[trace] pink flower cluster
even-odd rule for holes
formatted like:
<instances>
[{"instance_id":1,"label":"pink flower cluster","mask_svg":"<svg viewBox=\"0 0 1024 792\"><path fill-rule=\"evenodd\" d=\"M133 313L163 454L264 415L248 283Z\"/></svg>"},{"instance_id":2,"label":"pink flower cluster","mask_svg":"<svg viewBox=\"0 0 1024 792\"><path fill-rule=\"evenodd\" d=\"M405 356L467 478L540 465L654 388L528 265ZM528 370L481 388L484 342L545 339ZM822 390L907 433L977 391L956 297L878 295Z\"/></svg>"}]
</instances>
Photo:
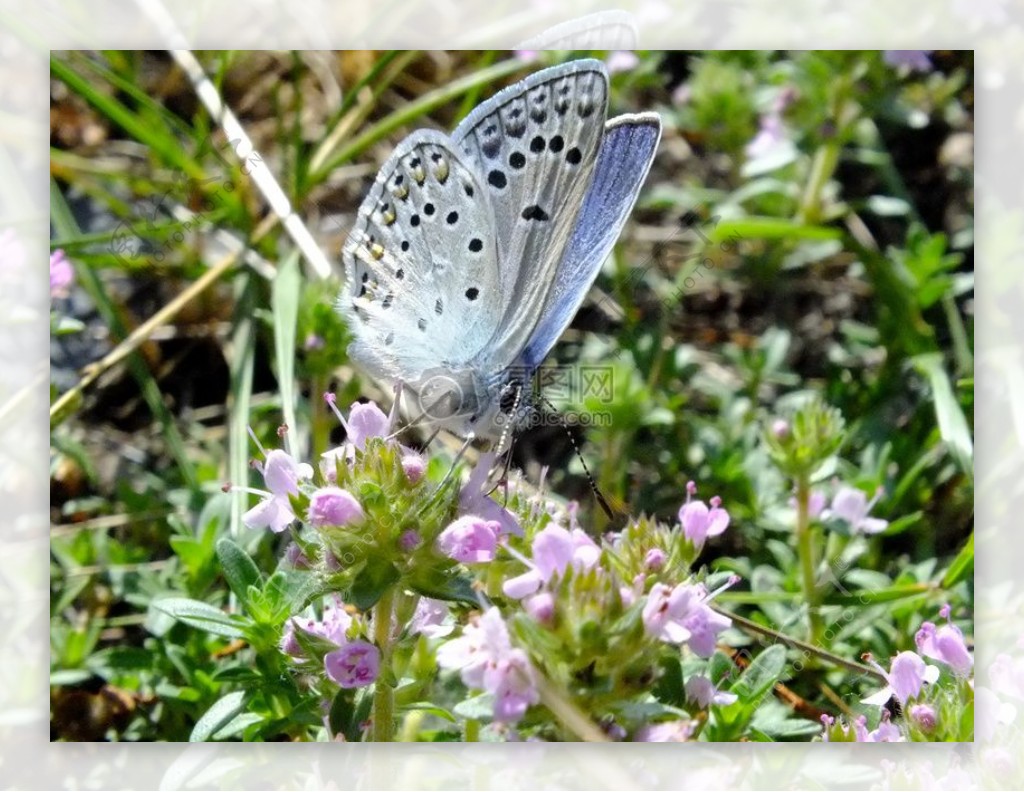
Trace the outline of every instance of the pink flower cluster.
<instances>
[{"instance_id":1,"label":"pink flower cluster","mask_svg":"<svg viewBox=\"0 0 1024 792\"><path fill-rule=\"evenodd\" d=\"M484 614L464 628L462 636L447 642L438 649L437 660L439 666L446 669L459 670L463 683L471 688L483 690L494 696L494 719L499 722L514 723L521 719L529 706L539 702L539 694L536 687L534 671L525 652L513 646L505 623L496 607L491 607Z\"/></svg>"},{"instance_id":2,"label":"pink flower cluster","mask_svg":"<svg viewBox=\"0 0 1024 792\"><path fill-rule=\"evenodd\" d=\"M906 741L899 729L890 719L888 711L883 711L881 721L876 729L869 732L867 728L867 718L862 715L856 718L850 726L840 721L838 729L848 742L852 731L853 741L860 742L902 742ZM824 728L822 739L826 742L831 741L830 735L836 722L834 718L826 714L821 717Z\"/></svg>"}]
</instances>

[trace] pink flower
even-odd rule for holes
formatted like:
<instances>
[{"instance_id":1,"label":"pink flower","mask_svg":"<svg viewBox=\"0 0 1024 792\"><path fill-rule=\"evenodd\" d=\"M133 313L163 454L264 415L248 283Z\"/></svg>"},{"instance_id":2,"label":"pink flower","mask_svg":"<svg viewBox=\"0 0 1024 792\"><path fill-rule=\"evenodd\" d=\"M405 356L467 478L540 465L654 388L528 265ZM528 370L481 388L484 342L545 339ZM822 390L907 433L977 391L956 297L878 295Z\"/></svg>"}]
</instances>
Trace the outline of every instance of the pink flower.
<instances>
[{"instance_id":1,"label":"pink flower","mask_svg":"<svg viewBox=\"0 0 1024 792\"><path fill-rule=\"evenodd\" d=\"M633 742L686 742L693 733L694 725L692 721L678 720L661 723L646 725L637 730L633 737Z\"/></svg>"},{"instance_id":2,"label":"pink flower","mask_svg":"<svg viewBox=\"0 0 1024 792\"><path fill-rule=\"evenodd\" d=\"M615 50L610 54L606 60L606 65L609 75L633 70L639 63L639 59L633 50Z\"/></svg>"},{"instance_id":3,"label":"pink flower","mask_svg":"<svg viewBox=\"0 0 1024 792\"><path fill-rule=\"evenodd\" d=\"M825 519L832 517L841 518L849 524L852 533L875 534L884 531L888 525L888 521L880 519L868 517L868 513L880 496L881 491L872 499L868 501L867 497L861 490L843 485L832 499L831 508L822 512L821 516Z\"/></svg>"},{"instance_id":4,"label":"pink flower","mask_svg":"<svg viewBox=\"0 0 1024 792\"><path fill-rule=\"evenodd\" d=\"M267 454L265 462L262 466L262 473L269 492L257 492L263 496L263 500L243 514L242 520L245 525L252 529L269 527L275 534L284 531L295 518L288 496L299 494L298 483L300 479L309 479L312 475L312 469L307 465L299 463L283 450L275 449Z\"/></svg>"},{"instance_id":5,"label":"pink flower","mask_svg":"<svg viewBox=\"0 0 1024 792\"><path fill-rule=\"evenodd\" d=\"M657 571L663 568L667 558L666 552L659 548L652 548L646 553L644 561L644 568L650 571Z\"/></svg>"},{"instance_id":6,"label":"pink flower","mask_svg":"<svg viewBox=\"0 0 1024 792\"><path fill-rule=\"evenodd\" d=\"M729 524L730 518L728 512L720 507L721 500L716 497L711 499L712 509L708 508L703 501L692 501L688 495L687 501L680 509L678 515L684 534L698 550L702 547L707 538L719 535L725 531Z\"/></svg>"},{"instance_id":7,"label":"pink flower","mask_svg":"<svg viewBox=\"0 0 1024 792\"><path fill-rule=\"evenodd\" d=\"M523 606L527 613L539 623L548 625L553 622L555 610L555 601L553 595L549 592L543 591L530 597L524 601Z\"/></svg>"},{"instance_id":8,"label":"pink flower","mask_svg":"<svg viewBox=\"0 0 1024 792\"><path fill-rule=\"evenodd\" d=\"M792 145L789 139L781 117L778 113L771 112L761 117L759 130L756 136L746 145L745 154L750 159L758 159L780 151L785 146Z\"/></svg>"},{"instance_id":9,"label":"pink flower","mask_svg":"<svg viewBox=\"0 0 1024 792\"><path fill-rule=\"evenodd\" d=\"M50 297L66 297L74 278L74 269L63 250L57 249L50 254L49 264L50 276Z\"/></svg>"},{"instance_id":10,"label":"pink flower","mask_svg":"<svg viewBox=\"0 0 1024 792\"><path fill-rule=\"evenodd\" d=\"M494 717L497 721L513 723L519 720L529 706L539 701L533 671L525 652L512 646L508 630L497 608L492 607L479 618L465 627L462 636L444 643L437 651L437 663L442 668L459 670L463 683L472 688L484 690L494 695Z\"/></svg>"},{"instance_id":11,"label":"pink flower","mask_svg":"<svg viewBox=\"0 0 1024 792\"><path fill-rule=\"evenodd\" d=\"M410 453L402 456L401 464L406 477L411 484L417 484L422 478L426 468L426 462L420 454Z\"/></svg>"},{"instance_id":12,"label":"pink flower","mask_svg":"<svg viewBox=\"0 0 1024 792\"><path fill-rule=\"evenodd\" d=\"M373 402L367 403L354 403L350 409L348 421L344 424L348 435L347 439L359 450L363 450L367 440L371 438L382 438L388 434L390 427L389 417Z\"/></svg>"},{"instance_id":13,"label":"pink flower","mask_svg":"<svg viewBox=\"0 0 1024 792\"><path fill-rule=\"evenodd\" d=\"M450 624L444 624L449 614L449 608L446 602L426 597L421 597L409 625L410 634L421 634L429 638L438 638L446 636L454 630L454 626Z\"/></svg>"},{"instance_id":14,"label":"pink flower","mask_svg":"<svg viewBox=\"0 0 1024 792\"><path fill-rule=\"evenodd\" d=\"M328 677L342 688L351 688L364 687L374 682L378 676L380 668L380 653L376 646L364 640L356 640L345 644L338 649L325 655L324 660L325 669Z\"/></svg>"},{"instance_id":15,"label":"pink flower","mask_svg":"<svg viewBox=\"0 0 1024 792\"><path fill-rule=\"evenodd\" d=\"M497 538L500 526L497 522L484 520L483 518L471 515L467 515L456 520L451 524L438 536L437 543L441 551L450 557L463 563L479 563L493 560L497 545Z\"/></svg>"},{"instance_id":16,"label":"pink flower","mask_svg":"<svg viewBox=\"0 0 1024 792\"><path fill-rule=\"evenodd\" d=\"M338 599L334 604L326 606L321 619L304 618L292 617L286 624L279 646L285 653L295 657L302 657L304 653L294 634L295 629L300 629L307 633L324 638L339 646L347 642L347 633L353 621L352 617L344 608L343 604Z\"/></svg>"},{"instance_id":17,"label":"pink flower","mask_svg":"<svg viewBox=\"0 0 1024 792\"><path fill-rule=\"evenodd\" d=\"M883 59L886 64L894 68L925 72L932 70L933 66L929 57L930 50L884 50Z\"/></svg>"},{"instance_id":18,"label":"pink flower","mask_svg":"<svg viewBox=\"0 0 1024 792\"><path fill-rule=\"evenodd\" d=\"M365 516L362 507L353 495L344 489L332 486L328 486L317 490L311 497L307 515L308 522L316 528L328 526L341 527L360 520Z\"/></svg>"},{"instance_id":19,"label":"pink flower","mask_svg":"<svg viewBox=\"0 0 1024 792\"><path fill-rule=\"evenodd\" d=\"M703 585L680 584L672 589L658 582L652 588L642 612L642 619L647 633L667 643L679 644L686 643L699 657L710 657L714 652L716 636L731 625L731 620L710 608L707 603L711 597Z\"/></svg>"},{"instance_id":20,"label":"pink flower","mask_svg":"<svg viewBox=\"0 0 1024 792\"><path fill-rule=\"evenodd\" d=\"M509 597L520 599L537 591L555 577L561 577L570 565L579 571L593 568L600 559L600 548L585 532L578 528L571 531L555 524L549 524L534 537L531 547L532 555L531 568L523 574L508 580L503 584L503 591Z\"/></svg>"},{"instance_id":21,"label":"pink flower","mask_svg":"<svg viewBox=\"0 0 1024 792\"><path fill-rule=\"evenodd\" d=\"M862 700L862 703L884 706L892 696L896 696L901 705L906 705L909 699L916 698L920 693L924 683L934 683L939 678L939 670L936 666L927 665L921 657L910 651L903 651L894 656L889 672L886 672L867 655L866 659L884 674L888 684L881 690Z\"/></svg>"},{"instance_id":22,"label":"pink flower","mask_svg":"<svg viewBox=\"0 0 1024 792\"><path fill-rule=\"evenodd\" d=\"M944 663L952 668L954 672L963 677L969 676L973 665L973 659L966 645L961 631L951 622L938 628L931 622L924 622L914 637L919 653Z\"/></svg>"},{"instance_id":23,"label":"pink flower","mask_svg":"<svg viewBox=\"0 0 1024 792\"><path fill-rule=\"evenodd\" d=\"M685 685L686 698L695 702L700 708L707 708L710 704L727 705L737 702L738 696L728 692L718 690L710 679L698 674L688 679Z\"/></svg>"},{"instance_id":24,"label":"pink flower","mask_svg":"<svg viewBox=\"0 0 1024 792\"><path fill-rule=\"evenodd\" d=\"M922 731L927 732L933 731L937 723L935 710L931 706L921 703L910 706L909 715Z\"/></svg>"}]
</instances>

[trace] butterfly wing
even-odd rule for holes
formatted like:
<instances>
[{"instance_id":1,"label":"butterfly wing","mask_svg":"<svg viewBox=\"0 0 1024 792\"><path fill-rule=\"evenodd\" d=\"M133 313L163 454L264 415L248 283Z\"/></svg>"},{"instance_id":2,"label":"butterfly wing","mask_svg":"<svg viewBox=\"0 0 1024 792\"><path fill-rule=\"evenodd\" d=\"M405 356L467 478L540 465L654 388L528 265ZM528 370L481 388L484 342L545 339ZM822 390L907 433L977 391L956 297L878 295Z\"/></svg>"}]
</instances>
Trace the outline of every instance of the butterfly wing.
<instances>
[{"instance_id":1,"label":"butterfly wing","mask_svg":"<svg viewBox=\"0 0 1024 792\"><path fill-rule=\"evenodd\" d=\"M384 379L409 382L430 369L440 367L459 368L479 355L501 317L502 299L498 286L498 264L493 212L488 196L473 168L442 133L426 130L407 136L383 166L362 205L342 252L347 284L339 298L339 311L347 318L354 337L348 353L372 375Z\"/></svg>"},{"instance_id":2,"label":"butterfly wing","mask_svg":"<svg viewBox=\"0 0 1024 792\"><path fill-rule=\"evenodd\" d=\"M594 174L570 240L559 265L552 291L542 317L522 354L522 364L531 371L538 367L573 318L614 244L633 207L654 157L661 134L661 119L656 113L619 116L608 121L597 158Z\"/></svg>"},{"instance_id":3,"label":"butterfly wing","mask_svg":"<svg viewBox=\"0 0 1024 792\"><path fill-rule=\"evenodd\" d=\"M452 139L474 164L488 193L494 213L500 285L504 301L503 313L487 346L485 366L498 371L513 363L532 334L553 287L558 265L570 240L593 173L607 113L608 81L606 69L599 60L577 60L537 72L500 92L474 110L455 130Z\"/></svg>"}]
</instances>

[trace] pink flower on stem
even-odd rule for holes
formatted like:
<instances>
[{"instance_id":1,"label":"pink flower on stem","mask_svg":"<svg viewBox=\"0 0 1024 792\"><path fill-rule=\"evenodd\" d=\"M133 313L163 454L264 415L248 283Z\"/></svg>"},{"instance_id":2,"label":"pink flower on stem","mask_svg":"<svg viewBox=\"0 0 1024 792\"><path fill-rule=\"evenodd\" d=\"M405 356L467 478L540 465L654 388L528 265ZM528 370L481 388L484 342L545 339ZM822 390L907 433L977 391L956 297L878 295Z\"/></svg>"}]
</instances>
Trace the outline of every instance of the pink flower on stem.
<instances>
[{"instance_id":1,"label":"pink flower on stem","mask_svg":"<svg viewBox=\"0 0 1024 792\"><path fill-rule=\"evenodd\" d=\"M317 490L311 497L307 515L308 522L316 528L328 526L341 527L363 519L364 512L361 506L354 496L346 490L333 486L329 486Z\"/></svg>"},{"instance_id":2,"label":"pink flower on stem","mask_svg":"<svg viewBox=\"0 0 1024 792\"><path fill-rule=\"evenodd\" d=\"M711 680L704 676L697 674L688 679L685 685L686 698L693 701L701 708L706 708L712 704L721 705L729 705L738 700L738 695L717 689Z\"/></svg>"},{"instance_id":3,"label":"pink flower on stem","mask_svg":"<svg viewBox=\"0 0 1024 792\"><path fill-rule=\"evenodd\" d=\"M884 706L894 695L902 706L910 700L917 697L925 683L934 683L939 677L939 670L936 666L928 665L916 652L904 651L897 654L893 659L888 673L867 654L864 658L884 675L887 685L881 690L862 700L862 703Z\"/></svg>"},{"instance_id":4,"label":"pink flower on stem","mask_svg":"<svg viewBox=\"0 0 1024 792\"><path fill-rule=\"evenodd\" d=\"M687 500L680 509L678 515L684 534L698 550L702 548L707 538L719 535L725 531L729 524L730 517L727 511L721 508L721 499L716 496L710 499L711 509L702 501L693 501L692 497L696 491L696 486L692 481L687 483Z\"/></svg>"},{"instance_id":5,"label":"pink flower on stem","mask_svg":"<svg viewBox=\"0 0 1024 792\"><path fill-rule=\"evenodd\" d=\"M581 529L568 530L555 524L549 524L534 537L531 547L533 560L522 559L531 567L526 572L503 583L503 592L509 597L520 599L536 592L555 577L562 577L571 564L577 570L590 569L598 563L601 551L597 544Z\"/></svg>"},{"instance_id":6,"label":"pink flower on stem","mask_svg":"<svg viewBox=\"0 0 1024 792\"><path fill-rule=\"evenodd\" d=\"M260 503L245 512L242 517L243 524L252 529L269 528L276 533L284 531L296 518L290 504L289 495L297 495L299 491L298 482L312 477L312 470L309 465L299 463L284 450L275 449L266 454L266 461L260 466L268 491L246 490L262 496Z\"/></svg>"},{"instance_id":7,"label":"pink flower on stem","mask_svg":"<svg viewBox=\"0 0 1024 792\"><path fill-rule=\"evenodd\" d=\"M672 588L660 583L655 584L650 591L642 612L642 619L647 633L667 643L680 644L686 643L694 653L701 657L709 657L714 653L716 636L731 626L731 620L713 610L708 604L709 600L736 581L735 576L724 586L709 594L703 585L680 584Z\"/></svg>"},{"instance_id":8,"label":"pink flower on stem","mask_svg":"<svg viewBox=\"0 0 1024 792\"><path fill-rule=\"evenodd\" d=\"M471 515L458 518L442 531L437 540L438 548L446 555L462 563L479 563L492 561L495 555L500 524Z\"/></svg>"},{"instance_id":9,"label":"pink flower on stem","mask_svg":"<svg viewBox=\"0 0 1024 792\"><path fill-rule=\"evenodd\" d=\"M325 669L328 677L342 688L351 688L364 687L374 682L379 675L381 655L376 646L364 640L355 640L345 644L338 649L325 655L324 660Z\"/></svg>"},{"instance_id":10,"label":"pink flower on stem","mask_svg":"<svg viewBox=\"0 0 1024 792\"><path fill-rule=\"evenodd\" d=\"M961 631L951 622L938 628L931 622L924 622L914 637L919 653L946 664L957 674L963 677L969 676L973 665L973 659L967 647Z\"/></svg>"},{"instance_id":11,"label":"pink flower on stem","mask_svg":"<svg viewBox=\"0 0 1024 792\"><path fill-rule=\"evenodd\" d=\"M888 525L888 521L867 516L869 512L881 495L881 490L869 501L864 493L859 489L842 485L833 497L831 507L820 514L824 520L836 516L849 524L852 533L876 534L885 530Z\"/></svg>"},{"instance_id":12,"label":"pink flower on stem","mask_svg":"<svg viewBox=\"0 0 1024 792\"><path fill-rule=\"evenodd\" d=\"M325 608L321 620L294 617L288 620L279 646L285 653L295 657L300 657L305 654L294 634L296 629L324 638L339 646L348 642L347 634L352 624L353 618L344 608L343 604L339 600Z\"/></svg>"},{"instance_id":13,"label":"pink flower on stem","mask_svg":"<svg viewBox=\"0 0 1024 792\"><path fill-rule=\"evenodd\" d=\"M646 725L637 730L633 738L633 742L686 742L692 736L695 725L692 721L682 720Z\"/></svg>"},{"instance_id":14,"label":"pink flower on stem","mask_svg":"<svg viewBox=\"0 0 1024 792\"><path fill-rule=\"evenodd\" d=\"M529 706L539 702L533 671L525 652L512 646L508 630L497 608L492 607L476 620L466 626L461 637L448 641L437 650L437 662L440 667L460 671L462 682L471 688L484 690L494 695L494 717L496 721L513 723L519 720Z\"/></svg>"},{"instance_id":15,"label":"pink flower on stem","mask_svg":"<svg viewBox=\"0 0 1024 792\"><path fill-rule=\"evenodd\" d=\"M449 608L446 602L426 597L421 597L409 625L410 634L421 634L429 638L438 638L446 636L454 630L454 626L445 622L449 614Z\"/></svg>"}]
</instances>

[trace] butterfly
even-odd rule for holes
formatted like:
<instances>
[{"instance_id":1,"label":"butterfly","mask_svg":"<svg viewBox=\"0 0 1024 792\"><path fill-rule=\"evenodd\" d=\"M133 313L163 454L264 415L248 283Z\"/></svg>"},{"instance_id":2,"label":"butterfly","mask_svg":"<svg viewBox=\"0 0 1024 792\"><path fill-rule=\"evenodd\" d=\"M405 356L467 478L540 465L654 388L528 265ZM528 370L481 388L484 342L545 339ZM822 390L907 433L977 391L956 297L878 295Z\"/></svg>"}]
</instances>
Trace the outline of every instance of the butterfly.
<instances>
[{"instance_id":1,"label":"butterfly","mask_svg":"<svg viewBox=\"0 0 1024 792\"><path fill-rule=\"evenodd\" d=\"M526 385L578 310L630 213L653 160L661 134L660 116L649 112L607 118L609 80L603 62L583 58L536 72L477 106L449 136L435 130L417 130L401 142L381 169L363 202L342 252L346 281L337 303L353 334L348 356L368 373L381 380L400 383L426 419L463 437L498 438L530 410Z\"/></svg>"}]
</instances>

